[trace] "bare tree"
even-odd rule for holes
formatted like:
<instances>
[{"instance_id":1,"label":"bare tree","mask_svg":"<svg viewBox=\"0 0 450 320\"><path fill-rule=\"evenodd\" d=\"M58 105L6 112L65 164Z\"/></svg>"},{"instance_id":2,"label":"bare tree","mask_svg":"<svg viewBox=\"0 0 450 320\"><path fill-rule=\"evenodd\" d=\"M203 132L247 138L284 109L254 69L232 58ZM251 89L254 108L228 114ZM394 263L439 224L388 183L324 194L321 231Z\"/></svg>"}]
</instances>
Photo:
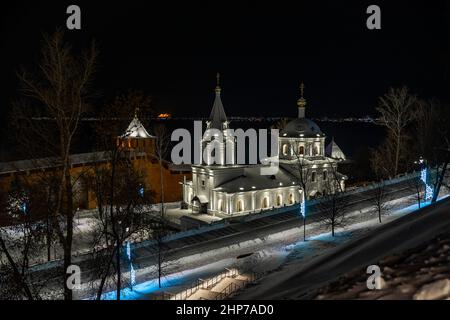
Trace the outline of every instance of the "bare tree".
<instances>
[{"instance_id":1,"label":"bare tree","mask_svg":"<svg viewBox=\"0 0 450 320\"><path fill-rule=\"evenodd\" d=\"M417 141L417 146L416 150L411 150L414 154L415 159L421 157L424 159L429 175L429 182L433 189L432 203L436 201L450 161L450 131L448 123L450 122L450 112L448 107L435 99L427 101L420 100L415 111L415 129L412 133Z\"/></svg>"},{"instance_id":2,"label":"bare tree","mask_svg":"<svg viewBox=\"0 0 450 320\"><path fill-rule=\"evenodd\" d=\"M293 149L293 153L296 160L294 164L295 170L295 177L297 178L297 182L300 186L302 190L304 197L303 201L305 201L305 209L306 207L306 200L307 202L309 192L308 187L308 180L311 174L310 165L308 165L308 160L305 159L303 154L300 154L298 149L295 146ZM303 240L306 241L306 213L304 213L303 220Z\"/></svg>"},{"instance_id":3,"label":"bare tree","mask_svg":"<svg viewBox=\"0 0 450 320\"><path fill-rule=\"evenodd\" d=\"M386 185L384 181L379 182L381 183L377 183L376 187L374 189L374 196L372 199L372 205L374 209L378 216L379 222L382 223L382 216L388 212L389 212L390 208L388 204L386 203L390 200L386 191Z\"/></svg>"},{"instance_id":4,"label":"bare tree","mask_svg":"<svg viewBox=\"0 0 450 320\"><path fill-rule=\"evenodd\" d=\"M425 187L424 183L421 179L420 175L408 180L408 185L410 189L414 192L414 197L417 202L418 208L420 209L422 204L425 200L424 197Z\"/></svg>"},{"instance_id":5,"label":"bare tree","mask_svg":"<svg viewBox=\"0 0 450 320\"><path fill-rule=\"evenodd\" d=\"M271 126L271 130L272 129L284 130L288 123L288 118L281 118Z\"/></svg>"},{"instance_id":6,"label":"bare tree","mask_svg":"<svg viewBox=\"0 0 450 320\"><path fill-rule=\"evenodd\" d=\"M406 127L414 121L414 107L417 101L416 97L410 94L407 87L403 87L401 88L390 88L387 94L380 98L379 104L377 110L380 114L380 123L386 127L388 131L388 139L392 140L390 143L394 152L393 157L393 167L391 173L390 171L391 176L396 176L399 172L401 159L405 141ZM385 158L393 156L390 154L384 154Z\"/></svg>"},{"instance_id":7,"label":"bare tree","mask_svg":"<svg viewBox=\"0 0 450 320\"><path fill-rule=\"evenodd\" d=\"M168 249L163 239L169 234L169 230L167 226L167 222L164 218L160 216L160 218L155 220L152 230L152 238L156 243L156 258L157 274L158 284L159 288L162 288L162 280L165 275L164 271L167 265L166 256Z\"/></svg>"},{"instance_id":8,"label":"bare tree","mask_svg":"<svg viewBox=\"0 0 450 320\"><path fill-rule=\"evenodd\" d=\"M122 275L124 271L122 266L124 253L123 248L126 243L137 237L141 239L147 237L151 231L151 218L148 205L152 201L148 197L152 195L149 191L146 195L139 194L139 190L143 182L141 174L133 168L127 157L126 153L122 153L120 147L114 154L114 158L109 161L107 166L101 164L96 168L91 180L94 185L94 191L98 207L98 226L97 235L94 242L94 248L99 247L96 260L98 273L100 280L96 294L97 299L101 299L107 281L113 274L117 300L121 300L121 292L124 281Z\"/></svg>"},{"instance_id":9,"label":"bare tree","mask_svg":"<svg viewBox=\"0 0 450 320\"><path fill-rule=\"evenodd\" d=\"M321 202L319 203L320 217L321 224L331 229L332 236L335 237L335 229L346 225L347 221L345 215L348 205L348 198L344 194L341 183L342 177L337 171L337 167L330 163L329 169L329 173L327 180L325 180L326 193L323 197Z\"/></svg>"},{"instance_id":10,"label":"bare tree","mask_svg":"<svg viewBox=\"0 0 450 320\"><path fill-rule=\"evenodd\" d=\"M148 237L151 232L151 222L153 218L148 206L154 199L154 191L143 189L145 173L133 159L138 151L127 148L121 143L120 139L130 120L130 114L136 113L143 108L145 112L150 112L151 98L142 92L132 90L116 96L112 103L106 104L102 109L93 129L96 134L96 148L103 151L96 154L97 159L92 159L94 164L89 176L89 187L93 192L97 208L96 216L98 223L96 228L92 245L95 257L93 261L94 277L99 282L92 282L97 300L101 299L104 292L107 288L114 287L116 291L116 299L121 300L121 290L127 280L122 276L126 268L124 263L131 267L131 262L124 258L124 246L134 238L142 239Z\"/></svg>"},{"instance_id":11,"label":"bare tree","mask_svg":"<svg viewBox=\"0 0 450 320\"><path fill-rule=\"evenodd\" d=\"M45 236L45 227L40 223L35 223L38 219L39 210L34 210L40 206L40 201L33 189L39 188L38 185L15 188L8 194L4 193L0 194L0 210L3 215L9 216L9 226L5 227L0 227L0 281L2 284L0 287L0 299L22 299L35 300L41 298L40 293L41 287L34 278L30 268L34 262L39 260L41 253L41 249Z\"/></svg>"},{"instance_id":12,"label":"bare tree","mask_svg":"<svg viewBox=\"0 0 450 320\"><path fill-rule=\"evenodd\" d=\"M377 148L371 150L371 154L370 163L372 170L374 174L378 179L385 178L392 178L395 170L395 158L391 155L394 155L396 151L393 143L394 139L390 136Z\"/></svg>"},{"instance_id":13,"label":"bare tree","mask_svg":"<svg viewBox=\"0 0 450 320\"><path fill-rule=\"evenodd\" d=\"M88 96L87 91L93 77L97 53L94 43L88 51L80 56L63 40L63 32L57 31L51 36L44 36L42 55L37 69L34 73L23 70L17 74L22 85L22 92L27 99L15 103L13 113L13 120L20 129L19 143L27 150L31 159L35 159L40 155L47 157L50 167L56 168L57 181L54 205L51 217L52 228L56 233L64 253L64 297L67 301L72 299L72 290L66 285L69 275L65 271L72 263L73 221L76 208L73 200L74 192L70 170L72 165L70 154L73 147L74 138L78 128L80 119L87 107L86 100ZM31 100L35 104L28 104Z\"/></svg>"},{"instance_id":14,"label":"bare tree","mask_svg":"<svg viewBox=\"0 0 450 320\"><path fill-rule=\"evenodd\" d=\"M155 147L156 155L158 158L159 163L160 179L160 189L161 199L160 197L161 205L161 217L165 218L164 217L165 208L164 205L165 201L164 192L164 174L163 176L165 162L165 158L169 149L170 137L168 131L164 125L158 125L154 127L154 133L156 137L156 145Z\"/></svg>"}]
</instances>

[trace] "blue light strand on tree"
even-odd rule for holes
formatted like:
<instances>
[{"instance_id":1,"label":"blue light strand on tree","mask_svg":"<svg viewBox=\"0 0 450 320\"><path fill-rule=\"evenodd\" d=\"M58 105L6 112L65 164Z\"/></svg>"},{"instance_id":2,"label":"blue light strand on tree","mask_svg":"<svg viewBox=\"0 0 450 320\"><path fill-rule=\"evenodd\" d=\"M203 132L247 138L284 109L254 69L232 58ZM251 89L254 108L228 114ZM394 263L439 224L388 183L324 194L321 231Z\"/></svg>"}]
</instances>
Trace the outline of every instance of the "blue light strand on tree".
<instances>
[{"instance_id":1,"label":"blue light strand on tree","mask_svg":"<svg viewBox=\"0 0 450 320\"><path fill-rule=\"evenodd\" d=\"M144 186L141 186L138 191L139 195L143 198L145 193L145 189Z\"/></svg>"},{"instance_id":2,"label":"blue light strand on tree","mask_svg":"<svg viewBox=\"0 0 450 320\"><path fill-rule=\"evenodd\" d=\"M306 205L305 201L302 201L300 205L300 212L303 218L307 217L306 216Z\"/></svg>"},{"instance_id":3,"label":"blue light strand on tree","mask_svg":"<svg viewBox=\"0 0 450 320\"><path fill-rule=\"evenodd\" d=\"M433 190L427 183L428 168L424 167L421 172L421 179L423 182L425 186L425 196L424 194L425 201L429 201L432 199L433 195Z\"/></svg>"},{"instance_id":4,"label":"blue light strand on tree","mask_svg":"<svg viewBox=\"0 0 450 320\"><path fill-rule=\"evenodd\" d=\"M127 245L126 250L128 259L130 263L130 278L131 286L134 286L136 283L136 277L134 268L132 263L131 254L131 246L130 242L127 242Z\"/></svg>"}]
</instances>

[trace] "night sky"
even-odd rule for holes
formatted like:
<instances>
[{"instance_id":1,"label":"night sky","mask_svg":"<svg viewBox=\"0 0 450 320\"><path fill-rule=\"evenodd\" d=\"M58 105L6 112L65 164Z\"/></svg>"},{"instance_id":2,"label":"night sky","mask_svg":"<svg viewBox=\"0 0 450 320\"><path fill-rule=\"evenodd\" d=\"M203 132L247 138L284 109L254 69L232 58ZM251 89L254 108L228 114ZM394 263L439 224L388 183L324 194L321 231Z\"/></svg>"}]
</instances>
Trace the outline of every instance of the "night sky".
<instances>
[{"instance_id":1,"label":"night sky","mask_svg":"<svg viewBox=\"0 0 450 320\"><path fill-rule=\"evenodd\" d=\"M389 86L407 85L416 93L425 98L434 96L449 102L449 75L450 49L449 5L442 1L413 2L409 1L370 2L358 1L291 1L281 4L277 1L252 1L200 3L167 1L157 4L152 1L129 1L103 1L15 1L10 4L2 4L1 55L1 76L0 114L5 125L11 99L17 96L17 85L14 74L19 65L32 66L38 58L42 32L53 32L58 26L65 27L67 5L79 4L82 11L82 31L67 31L68 38L78 47L86 46L93 37L98 42L101 52L95 86L98 95L97 104L131 88L140 89L153 96L155 109L179 115L206 116L211 110L216 71L222 73L223 99L227 114L234 116L295 116L300 82L306 83L306 97L309 103L308 116L360 116L374 113L377 97L385 93ZM366 27L366 9L369 4L378 4L382 11L382 30L369 31Z\"/></svg>"}]
</instances>

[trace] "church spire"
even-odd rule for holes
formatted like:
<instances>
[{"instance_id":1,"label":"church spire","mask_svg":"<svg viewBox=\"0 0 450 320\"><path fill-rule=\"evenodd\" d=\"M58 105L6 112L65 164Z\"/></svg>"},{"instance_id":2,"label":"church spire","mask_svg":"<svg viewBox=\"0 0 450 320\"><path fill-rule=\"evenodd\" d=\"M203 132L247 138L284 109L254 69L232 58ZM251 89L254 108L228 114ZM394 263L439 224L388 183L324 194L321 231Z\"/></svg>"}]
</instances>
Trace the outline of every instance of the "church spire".
<instances>
[{"instance_id":1,"label":"church spire","mask_svg":"<svg viewBox=\"0 0 450 320\"><path fill-rule=\"evenodd\" d=\"M220 94L221 93L220 80L220 73L217 73L216 76L216 81L217 83L215 91Z\"/></svg>"},{"instance_id":2,"label":"church spire","mask_svg":"<svg viewBox=\"0 0 450 320\"><path fill-rule=\"evenodd\" d=\"M301 96L297 103L299 111L299 118L305 118L305 110L307 103L305 98L304 97L304 92L305 86L303 82L302 82L300 86Z\"/></svg>"},{"instance_id":3,"label":"church spire","mask_svg":"<svg viewBox=\"0 0 450 320\"><path fill-rule=\"evenodd\" d=\"M217 84L215 90L216 95L212 110L210 116L209 128L213 128L217 129L222 130L224 129L224 125L227 121L227 119L221 99L220 75L218 72L216 76Z\"/></svg>"}]
</instances>

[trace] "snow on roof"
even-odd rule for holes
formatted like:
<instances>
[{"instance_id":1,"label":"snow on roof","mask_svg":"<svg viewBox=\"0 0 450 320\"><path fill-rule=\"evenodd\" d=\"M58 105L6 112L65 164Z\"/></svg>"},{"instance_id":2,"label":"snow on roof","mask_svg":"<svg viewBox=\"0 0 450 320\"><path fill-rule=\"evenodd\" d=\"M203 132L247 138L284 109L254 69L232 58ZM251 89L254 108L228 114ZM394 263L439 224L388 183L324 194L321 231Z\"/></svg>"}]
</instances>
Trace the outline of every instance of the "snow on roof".
<instances>
[{"instance_id":1,"label":"snow on roof","mask_svg":"<svg viewBox=\"0 0 450 320\"><path fill-rule=\"evenodd\" d=\"M136 115L128 127L124 135L121 136L121 138L151 138L154 137L150 135L140 121Z\"/></svg>"},{"instance_id":2,"label":"snow on roof","mask_svg":"<svg viewBox=\"0 0 450 320\"><path fill-rule=\"evenodd\" d=\"M210 116L210 123L209 128L213 129L211 128L222 130L223 128L223 124L228 121L225 113L220 94L221 94L221 90L220 89L216 89L216 94L212 110Z\"/></svg>"},{"instance_id":3,"label":"snow on roof","mask_svg":"<svg viewBox=\"0 0 450 320\"><path fill-rule=\"evenodd\" d=\"M334 138L331 143L326 147L326 155L334 159L346 160L346 156L345 155L339 146L335 143Z\"/></svg>"},{"instance_id":4,"label":"snow on roof","mask_svg":"<svg viewBox=\"0 0 450 320\"><path fill-rule=\"evenodd\" d=\"M19 172L24 172L34 170L39 170L55 168L61 166L61 163L58 158L52 157L43 158L5 162L0 163L0 174L7 174ZM82 165L111 160L111 153L106 151L101 151L99 152L93 152L89 153L77 154L70 155L70 161L71 165L77 166ZM146 154L142 152L133 152L133 155L137 157L141 156L145 156Z\"/></svg>"},{"instance_id":5,"label":"snow on roof","mask_svg":"<svg viewBox=\"0 0 450 320\"><path fill-rule=\"evenodd\" d=\"M261 171L262 166L255 166L244 168L243 174L224 183L218 186L215 190L229 193L233 193L249 191L271 189L283 187L290 187L297 186L295 177L289 172L280 167L280 169L276 175L269 176L261 175Z\"/></svg>"}]
</instances>

